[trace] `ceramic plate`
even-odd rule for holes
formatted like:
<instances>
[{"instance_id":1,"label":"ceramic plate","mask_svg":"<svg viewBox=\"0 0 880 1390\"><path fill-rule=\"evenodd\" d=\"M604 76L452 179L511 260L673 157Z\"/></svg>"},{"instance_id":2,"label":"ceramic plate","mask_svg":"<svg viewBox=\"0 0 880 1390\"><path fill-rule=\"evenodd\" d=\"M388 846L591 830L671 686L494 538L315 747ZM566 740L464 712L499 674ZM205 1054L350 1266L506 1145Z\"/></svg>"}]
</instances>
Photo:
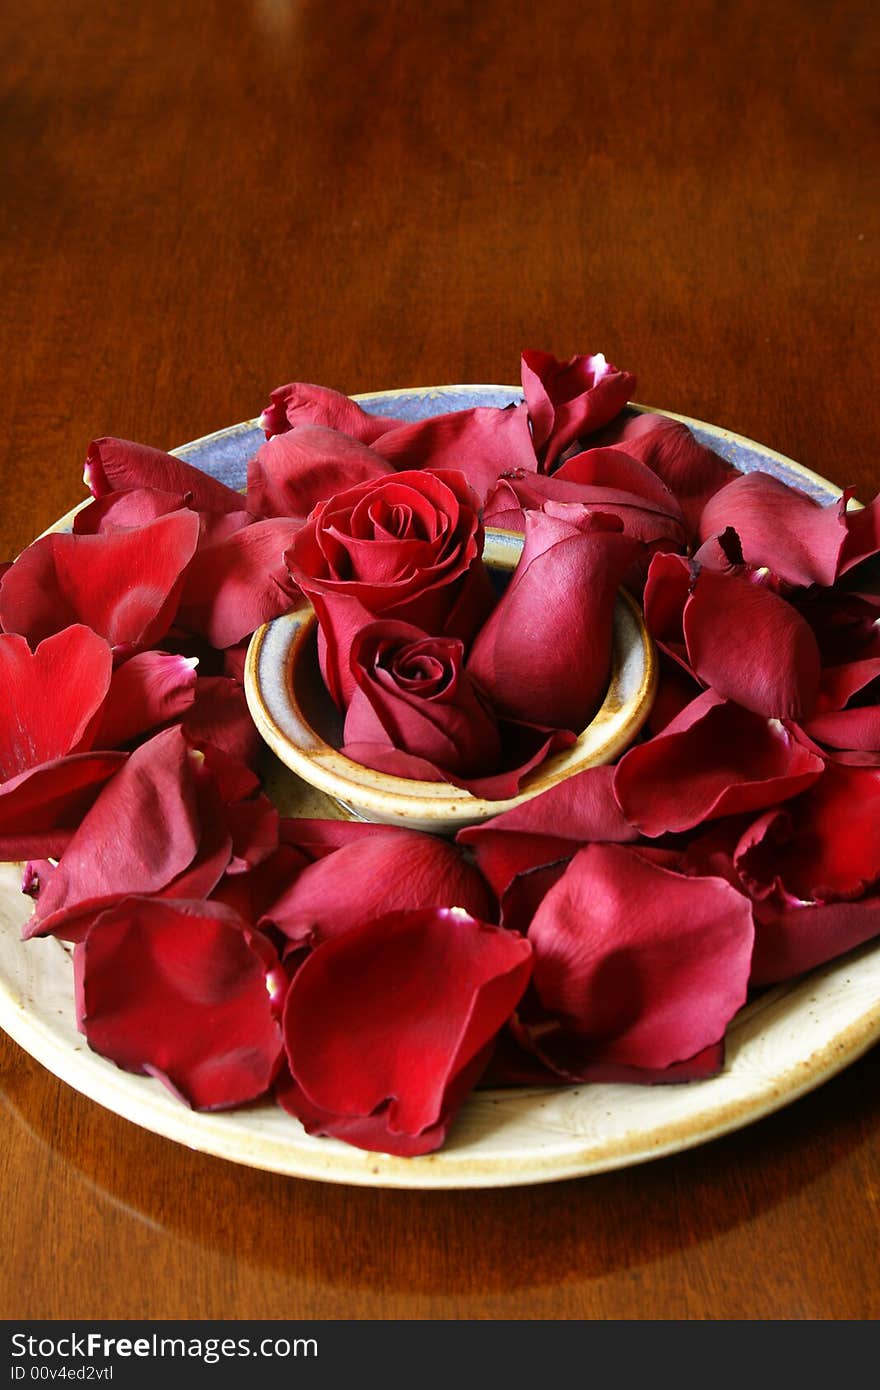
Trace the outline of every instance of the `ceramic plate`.
<instances>
[{"instance_id":1,"label":"ceramic plate","mask_svg":"<svg viewBox=\"0 0 880 1390\"><path fill-rule=\"evenodd\" d=\"M221 1114L196 1114L179 1103L156 1080L127 1074L89 1050L75 1026L69 950L52 938L21 943L19 932L31 905L19 892L20 871L0 865L0 1025L31 1055L69 1085L119 1115L186 1146L247 1165L291 1175L341 1183L408 1188L494 1187L551 1181L613 1169L686 1149L741 1127L788 1104L856 1060L880 1037L880 945L869 946L796 982L769 991L739 1013L728 1030L725 1068L716 1078L688 1085L644 1087L607 1084L478 1091L468 1100L441 1152L412 1160L363 1152L333 1140L309 1137L294 1119L269 1102ZM827 502L840 494L832 484L752 441L687 417L673 416L686 422L700 439L746 472L761 468ZM372 394L357 398L371 411L408 420L477 404L502 405L518 397L515 387L462 386ZM249 421L185 445L174 452L233 486L244 486L247 461L264 438L256 421ZM273 769L267 785L286 811L297 808L301 814L335 814L281 767Z\"/></svg>"}]
</instances>

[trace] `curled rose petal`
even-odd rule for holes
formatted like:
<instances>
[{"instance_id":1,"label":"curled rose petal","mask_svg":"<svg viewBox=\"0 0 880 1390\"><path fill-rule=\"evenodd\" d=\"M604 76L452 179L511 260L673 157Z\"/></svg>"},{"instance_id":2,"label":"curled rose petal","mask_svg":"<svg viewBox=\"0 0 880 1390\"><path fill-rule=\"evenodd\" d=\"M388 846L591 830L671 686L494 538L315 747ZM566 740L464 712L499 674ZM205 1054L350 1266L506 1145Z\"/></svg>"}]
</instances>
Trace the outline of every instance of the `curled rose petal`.
<instances>
[{"instance_id":1,"label":"curled rose petal","mask_svg":"<svg viewBox=\"0 0 880 1390\"><path fill-rule=\"evenodd\" d=\"M707 502L700 519L699 536L704 542L732 527L740 542L744 562L754 568L767 568L780 579L793 586L832 585L836 578L841 551L847 534L842 518L844 502L833 502L824 506L768 473L754 472L737 478Z\"/></svg>"},{"instance_id":2,"label":"curled rose petal","mask_svg":"<svg viewBox=\"0 0 880 1390\"><path fill-rule=\"evenodd\" d=\"M475 1083L474 1063L486 1064L489 1044L513 1012L528 982L531 952L525 939L475 920L465 912L442 908L393 914L368 922L313 950L293 978L284 1011L285 1046L294 1086L283 1090L280 1097L314 1133L343 1135L349 1142L389 1152L414 1154L438 1147L463 1098L461 1082Z\"/></svg>"},{"instance_id":3,"label":"curled rose petal","mask_svg":"<svg viewBox=\"0 0 880 1390\"><path fill-rule=\"evenodd\" d=\"M380 435L401 425L402 421L367 413L353 400L335 390L311 383L293 382L271 391L270 403L263 411L260 422L268 438L305 424L319 425L345 434L362 443L369 444Z\"/></svg>"},{"instance_id":4,"label":"curled rose petal","mask_svg":"<svg viewBox=\"0 0 880 1390\"><path fill-rule=\"evenodd\" d=\"M797 719L810 714L815 705L819 686L820 660L818 644L808 624L792 605L759 583L748 578L702 570L697 576L683 610L683 628L690 665L699 678L721 695L767 718Z\"/></svg>"},{"instance_id":5,"label":"curled rose petal","mask_svg":"<svg viewBox=\"0 0 880 1390\"><path fill-rule=\"evenodd\" d=\"M172 624L185 571L195 551L199 534L199 519L195 513L185 510L162 516L136 530L110 532L97 535L52 534L34 542L19 557L0 583L0 623L6 632L19 632L35 643L72 624L82 622L114 646L150 646L161 640Z\"/></svg>"},{"instance_id":6,"label":"curled rose petal","mask_svg":"<svg viewBox=\"0 0 880 1390\"><path fill-rule=\"evenodd\" d=\"M122 746L140 735L172 720L190 708L194 700L197 676L195 660L156 650L136 654L114 670L106 700L93 726L92 743L97 748L110 748Z\"/></svg>"},{"instance_id":7,"label":"curled rose petal","mask_svg":"<svg viewBox=\"0 0 880 1390\"><path fill-rule=\"evenodd\" d=\"M195 759L178 727L159 734L135 751L105 788L82 821L23 933L27 937L57 932L70 938L85 908L113 901L127 894L149 894L164 887L192 863L199 845Z\"/></svg>"},{"instance_id":8,"label":"curled rose petal","mask_svg":"<svg viewBox=\"0 0 880 1390\"><path fill-rule=\"evenodd\" d=\"M614 604L619 583L637 553L638 544L620 533L617 519L583 513L581 508L566 509L566 519L542 512L527 512L524 549L508 588L474 642L466 669L503 715L523 722L581 732L605 694L610 668Z\"/></svg>"},{"instance_id":9,"label":"curled rose petal","mask_svg":"<svg viewBox=\"0 0 880 1390\"><path fill-rule=\"evenodd\" d=\"M29 769L91 746L86 736L91 722L106 696L111 680L112 656L108 643L84 626L75 624L42 641L33 653L24 638L13 634L0 634L0 784Z\"/></svg>"},{"instance_id":10,"label":"curled rose petal","mask_svg":"<svg viewBox=\"0 0 880 1390\"><path fill-rule=\"evenodd\" d=\"M375 833L356 837L304 869L292 886L265 910L261 925L273 924L295 942L318 941L336 937L373 918L412 908L460 908L481 920L494 920L498 911L483 878L454 846L437 837L397 827L378 827Z\"/></svg>"},{"instance_id":11,"label":"curled rose petal","mask_svg":"<svg viewBox=\"0 0 880 1390\"><path fill-rule=\"evenodd\" d=\"M504 408L480 407L436 416L398 426L373 441L373 448L398 470L455 470L463 474L481 503L503 474L514 469L535 470L536 463L525 406Z\"/></svg>"},{"instance_id":12,"label":"curled rose petal","mask_svg":"<svg viewBox=\"0 0 880 1390\"><path fill-rule=\"evenodd\" d=\"M393 472L391 464L371 449L339 431L316 425L300 425L284 433L273 435L248 464L247 505L256 517L306 518L318 503L354 485Z\"/></svg>"},{"instance_id":13,"label":"curled rose petal","mask_svg":"<svg viewBox=\"0 0 880 1390\"><path fill-rule=\"evenodd\" d=\"M242 918L220 903L129 898L97 916L75 951L79 1026L93 1049L127 1071L155 1076L194 1109L215 1110L245 1103L265 1093L273 1082L282 1054L281 1032L270 1003L266 954L269 943L262 939L257 948Z\"/></svg>"},{"instance_id":14,"label":"curled rose petal","mask_svg":"<svg viewBox=\"0 0 880 1390\"><path fill-rule=\"evenodd\" d=\"M297 591L288 574L283 555L290 543L295 523L286 518L273 518L257 522L200 548L187 574L181 598L178 623L189 630L204 636L218 649L232 646L261 625L288 612L295 602Z\"/></svg>"},{"instance_id":15,"label":"curled rose petal","mask_svg":"<svg viewBox=\"0 0 880 1390\"><path fill-rule=\"evenodd\" d=\"M347 705L355 686L348 659L351 643L359 629L371 618L396 618L438 635L465 636L451 624L459 618L473 628L482 618L488 602L489 583L481 560L483 537L476 496L459 472L413 471L373 480L355 486L319 505L295 537L286 557L292 577L314 604L324 641L319 646L322 670L332 695L341 708ZM464 593L468 599L465 612L461 611Z\"/></svg>"},{"instance_id":16,"label":"curled rose petal","mask_svg":"<svg viewBox=\"0 0 880 1390\"><path fill-rule=\"evenodd\" d=\"M89 448L84 471L84 481L97 500L111 493L147 488L178 495L197 511L235 512L241 510L242 498L239 494L193 465L160 450L122 439L108 437L94 440Z\"/></svg>"},{"instance_id":17,"label":"curled rose petal","mask_svg":"<svg viewBox=\"0 0 880 1390\"><path fill-rule=\"evenodd\" d=\"M765 719L708 691L693 701L663 731L648 742L629 749L615 769L615 795L627 819L649 837L689 829L708 819L767 807L805 790L824 771L823 759L808 749L781 721Z\"/></svg>"},{"instance_id":18,"label":"curled rose petal","mask_svg":"<svg viewBox=\"0 0 880 1390\"><path fill-rule=\"evenodd\" d=\"M745 1001L754 934L749 901L721 879L683 876L649 862L634 850L616 845L591 845L578 853L536 913L528 932L534 951L533 983L542 1005L579 1039L590 1062L659 1069L687 1060L719 1041L735 1012Z\"/></svg>"},{"instance_id":19,"label":"curled rose petal","mask_svg":"<svg viewBox=\"0 0 880 1390\"><path fill-rule=\"evenodd\" d=\"M860 897L880 876L880 769L841 766L830 762L819 780L800 796L788 802L786 806L761 818L742 839L736 851L736 869L752 891L764 897L776 887L783 901L808 902Z\"/></svg>"},{"instance_id":20,"label":"curled rose petal","mask_svg":"<svg viewBox=\"0 0 880 1390\"><path fill-rule=\"evenodd\" d=\"M533 434L534 448L543 468L548 470L563 449L577 437L592 433L607 425L625 406L636 385L636 377L609 364L603 354L573 356L567 361L560 361L549 353L532 350L523 353L521 359L521 378Z\"/></svg>"}]
</instances>

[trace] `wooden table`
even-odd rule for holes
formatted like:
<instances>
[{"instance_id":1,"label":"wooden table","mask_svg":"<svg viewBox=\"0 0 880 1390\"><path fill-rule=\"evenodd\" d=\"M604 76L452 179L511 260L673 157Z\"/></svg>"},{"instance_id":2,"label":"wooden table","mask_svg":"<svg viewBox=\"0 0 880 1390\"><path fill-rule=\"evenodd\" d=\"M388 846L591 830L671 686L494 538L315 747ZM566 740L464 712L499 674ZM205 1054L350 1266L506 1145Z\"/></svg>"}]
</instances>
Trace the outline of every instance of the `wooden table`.
<instances>
[{"instance_id":1,"label":"wooden table","mask_svg":"<svg viewBox=\"0 0 880 1390\"><path fill-rule=\"evenodd\" d=\"M32 0L2 20L3 286L2 544L9 556L81 497L80 465L91 437L112 433L168 448L259 412L272 386L297 377L352 391L430 383L516 380L520 348L597 352L639 373L638 399L724 425L765 442L865 497L878 489L877 217L870 190L878 152L873 112L877 26L866 0L689 0L685 3L463 0L207 0L197 5ZM82 1098L1 1037L2 1317L577 1319L869 1319L880 1313L876 1267L880 1193L880 1054L876 1049L817 1092L746 1130L689 1153L597 1178L527 1189L437 1194L351 1189L286 1179L201 1156L137 1128Z\"/></svg>"}]
</instances>

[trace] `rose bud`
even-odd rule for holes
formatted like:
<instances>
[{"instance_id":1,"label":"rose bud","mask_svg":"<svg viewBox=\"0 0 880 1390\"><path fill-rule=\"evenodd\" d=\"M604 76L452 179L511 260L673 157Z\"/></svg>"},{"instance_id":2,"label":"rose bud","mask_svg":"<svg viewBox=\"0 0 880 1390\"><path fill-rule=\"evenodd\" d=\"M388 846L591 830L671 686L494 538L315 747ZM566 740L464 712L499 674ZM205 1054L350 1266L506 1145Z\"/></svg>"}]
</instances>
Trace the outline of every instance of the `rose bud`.
<instances>
[{"instance_id":1,"label":"rose bud","mask_svg":"<svg viewBox=\"0 0 880 1390\"><path fill-rule=\"evenodd\" d=\"M483 532L477 509L477 498L460 472L423 470L367 480L317 505L285 555L291 575L314 605L320 626L319 651L322 672L335 702L344 708L356 685L348 662L352 639L373 618L384 617L410 622L426 631L468 639L483 620L491 601L489 580L481 560Z\"/></svg>"},{"instance_id":2,"label":"rose bud","mask_svg":"<svg viewBox=\"0 0 880 1390\"><path fill-rule=\"evenodd\" d=\"M464 669L464 645L458 638L432 638L409 624L386 620L370 624L359 632L351 647L351 669L356 685L345 720L343 752L363 762L364 745L393 750L425 760L435 771L435 780L470 778L495 771L500 757L501 741L496 717ZM429 777L430 768L420 775Z\"/></svg>"}]
</instances>

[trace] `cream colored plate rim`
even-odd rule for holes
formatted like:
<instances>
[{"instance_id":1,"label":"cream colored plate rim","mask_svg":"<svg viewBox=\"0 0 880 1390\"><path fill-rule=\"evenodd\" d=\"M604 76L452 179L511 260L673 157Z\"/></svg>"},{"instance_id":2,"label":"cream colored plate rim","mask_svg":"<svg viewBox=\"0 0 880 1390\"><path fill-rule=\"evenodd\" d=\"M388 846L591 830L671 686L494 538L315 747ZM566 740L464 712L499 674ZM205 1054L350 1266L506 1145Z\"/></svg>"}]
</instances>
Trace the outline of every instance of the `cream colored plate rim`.
<instances>
[{"instance_id":1,"label":"cream colored plate rim","mask_svg":"<svg viewBox=\"0 0 880 1390\"><path fill-rule=\"evenodd\" d=\"M880 1038L880 945L870 945L793 983L770 990L738 1014L728 1030L725 1068L712 1080L675 1086L637 1087L612 1084L482 1091L469 1097L442 1151L413 1160L366 1152L335 1141L307 1136L298 1122L270 1102L230 1112L198 1114L181 1105L155 1079L131 1075L90 1051L75 1027L71 961L66 947L52 939L21 942L19 933L31 905L19 892L20 873L15 865L0 866L0 1026L33 1057L64 1082L117 1115L194 1150L281 1174L352 1185L421 1189L498 1187L539 1183L599 1173L686 1150L752 1123L811 1091L860 1057ZM671 416L776 458L832 495L840 492L831 483L753 441L684 416ZM68 526L76 508L51 529Z\"/></svg>"}]
</instances>

